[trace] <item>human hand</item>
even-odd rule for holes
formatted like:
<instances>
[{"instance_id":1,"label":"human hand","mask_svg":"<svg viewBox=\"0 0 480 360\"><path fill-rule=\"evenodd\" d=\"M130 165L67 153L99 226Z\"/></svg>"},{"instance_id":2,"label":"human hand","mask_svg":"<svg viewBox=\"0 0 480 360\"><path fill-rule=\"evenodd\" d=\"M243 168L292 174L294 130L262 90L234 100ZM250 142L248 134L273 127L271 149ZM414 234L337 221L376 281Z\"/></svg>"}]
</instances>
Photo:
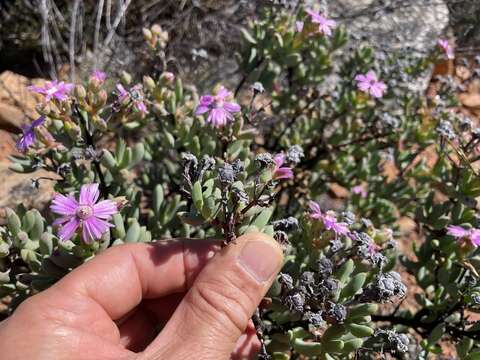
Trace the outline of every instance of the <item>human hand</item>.
<instances>
[{"instance_id":1,"label":"human hand","mask_svg":"<svg viewBox=\"0 0 480 360\"><path fill-rule=\"evenodd\" d=\"M251 233L237 239L234 243L220 250L218 242L198 240L175 240L150 244L131 244L113 247L73 271L49 289L24 301L11 316L0 324L0 358L4 360L58 360L69 359L102 360L106 359L125 360L186 359L231 359L251 358L258 349L259 342L250 319L281 267L283 256L279 245L267 235Z\"/></svg>"}]
</instances>

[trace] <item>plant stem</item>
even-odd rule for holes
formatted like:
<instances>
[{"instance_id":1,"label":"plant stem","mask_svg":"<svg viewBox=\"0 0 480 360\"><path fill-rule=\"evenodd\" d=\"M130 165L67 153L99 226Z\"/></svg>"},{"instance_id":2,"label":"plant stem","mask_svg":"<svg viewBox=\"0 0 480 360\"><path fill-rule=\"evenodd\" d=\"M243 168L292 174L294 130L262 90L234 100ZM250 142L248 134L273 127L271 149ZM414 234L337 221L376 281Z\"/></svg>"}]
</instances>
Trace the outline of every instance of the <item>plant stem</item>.
<instances>
[{"instance_id":1,"label":"plant stem","mask_svg":"<svg viewBox=\"0 0 480 360\"><path fill-rule=\"evenodd\" d=\"M92 137L88 129L86 120L79 110L77 106L78 105L74 105L75 112L77 113L81 126L85 135L86 144L91 147L95 149L95 145ZM100 162L96 158L92 160L94 166L100 182L100 193L106 197L108 188L106 184L104 176L100 166Z\"/></svg>"}]
</instances>

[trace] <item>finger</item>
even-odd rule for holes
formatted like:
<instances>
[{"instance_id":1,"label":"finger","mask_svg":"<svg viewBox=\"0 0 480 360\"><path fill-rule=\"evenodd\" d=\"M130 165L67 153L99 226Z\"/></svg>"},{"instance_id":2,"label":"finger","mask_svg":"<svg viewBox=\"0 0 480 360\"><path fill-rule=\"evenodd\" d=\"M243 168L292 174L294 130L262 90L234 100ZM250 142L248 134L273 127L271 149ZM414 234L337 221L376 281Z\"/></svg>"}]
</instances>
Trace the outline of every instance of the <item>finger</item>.
<instances>
[{"instance_id":1,"label":"finger","mask_svg":"<svg viewBox=\"0 0 480 360\"><path fill-rule=\"evenodd\" d=\"M171 240L152 244L130 244L111 248L75 270L65 277L53 287L61 290L72 296L83 297L92 300L104 309L111 319L115 320L120 318L138 305L143 298L158 298L174 293L186 292L191 281L219 247L216 242L204 240Z\"/></svg>"},{"instance_id":2,"label":"finger","mask_svg":"<svg viewBox=\"0 0 480 360\"><path fill-rule=\"evenodd\" d=\"M88 329L91 333L113 342L118 342L120 338L119 330L111 320L119 320L137 307L143 297L156 298L172 293L185 293L199 271L219 247L216 242L204 240L173 240L149 244L130 244L111 248L70 273L49 289L29 299L25 303L33 303L27 308L23 303L17 311L30 313L30 309L35 309L35 316L52 319L67 326L79 329Z\"/></svg>"},{"instance_id":3,"label":"finger","mask_svg":"<svg viewBox=\"0 0 480 360\"><path fill-rule=\"evenodd\" d=\"M151 299L143 300L141 306L143 307L155 316L158 324L163 327L167 322L173 314L182 300L186 293L179 293L177 294L173 294L162 298L156 299Z\"/></svg>"},{"instance_id":4,"label":"finger","mask_svg":"<svg viewBox=\"0 0 480 360\"><path fill-rule=\"evenodd\" d=\"M202 354L202 358L209 359L228 359L234 349L239 338L245 331L253 313L270 286L282 265L283 257L281 248L273 239L266 235L258 233L251 233L241 237L218 253L205 267L200 273L168 323L160 334L146 350L143 355L147 360L169 358L190 359L197 358L198 354Z\"/></svg>"},{"instance_id":5,"label":"finger","mask_svg":"<svg viewBox=\"0 0 480 360\"><path fill-rule=\"evenodd\" d=\"M138 352L143 351L146 347L155 337L157 329L157 321L153 315L142 307L140 307L134 313L119 326L120 336L120 343L126 348L134 352Z\"/></svg>"},{"instance_id":6,"label":"finger","mask_svg":"<svg viewBox=\"0 0 480 360\"><path fill-rule=\"evenodd\" d=\"M260 349L261 344L257 336L255 328L251 319L244 334L241 335L237 342L234 350L231 356L231 360L252 359L256 353L257 354Z\"/></svg>"}]
</instances>

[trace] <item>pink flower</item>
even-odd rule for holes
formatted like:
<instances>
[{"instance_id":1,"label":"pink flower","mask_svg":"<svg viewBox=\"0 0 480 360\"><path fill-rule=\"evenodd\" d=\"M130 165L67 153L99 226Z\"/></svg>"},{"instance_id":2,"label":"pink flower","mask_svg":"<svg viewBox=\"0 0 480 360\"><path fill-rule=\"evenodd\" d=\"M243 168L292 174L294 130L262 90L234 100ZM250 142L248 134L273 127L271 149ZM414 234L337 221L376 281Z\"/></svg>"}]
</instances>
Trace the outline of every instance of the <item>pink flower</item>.
<instances>
[{"instance_id":1,"label":"pink flower","mask_svg":"<svg viewBox=\"0 0 480 360\"><path fill-rule=\"evenodd\" d=\"M326 230L331 230L337 235L344 235L349 232L348 225L343 222L338 222L335 215L331 212L324 213L322 212L318 203L311 201L309 202L310 214L310 218L317 220L322 220L323 223Z\"/></svg>"},{"instance_id":2,"label":"pink flower","mask_svg":"<svg viewBox=\"0 0 480 360\"><path fill-rule=\"evenodd\" d=\"M171 72L164 72L162 75L162 76L165 80L168 83L172 83L175 79L175 75Z\"/></svg>"},{"instance_id":3,"label":"pink flower","mask_svg":"<svg viewBox=\"0 0 480 360\"><path fill-rule=\"evenodd\" d=\"M292 168L288 167L282 167L285 161L285 154L281 153L275 155L273 159L275 163L275 167L273 173L273 179L277 180L286 179L290 179L294 177L293 171Z\"/></svg>"},{"instance_id":4,"label":"pink flower","mask_svg":"<svg viewBox=\"0 0 480 360\"><path fill-rule=\"evenodd\" d=\"M90 77L90 79L98 83L99 84L103 84L106 79L107 76L105 72L98 70L94 70L96 71L93 71Z\"/></svg>"},{"instance_id":5,"label":"pink flower","mask_svg":"<svg viewBox=\"0 0 480 360\"><path fill-rule=\"evenodd\" d=\"M368 251L371 256L379 252L381 248L374 242L372 241L370 241L368 245Z\"/></svg>"},{"instance_id":6,"label":"pink flower","mask_svg":"<svg viewBox=\"0 0 480 360\"><path fill-rule=\"evenodd\" d=\"M16 148L21 152L26 152L30 147L34 145L36 140L36 136L35 129L40 126L44 124L45 120L45 116L42 116L32 122L29 126L23 126L23 135L19 139L16 144Z\"/></svg>"},{"instance_id":7,"label":"pink flower","mask_svg":"<svg viewBox=\"0 0 480 360\"><path fill-rule=\"evenodd\" d=\"M68 95L73 88L74 88L74 84L62 82L55 80L54 81L48 82L42 87L32 86L28 86L28 90L44 95L47 102L54 98L60 101L65 101L68 97Z\"/></svg>"},{"instance_id":8,"label":"pink flower","mask_svg":"<svg viewBox=\"0 0 480 360\"><path fill-rule=\"evenodd\" d=\"M227 99L233 97L232 93L222 86L215 95L205 95L200 98L200 103L195 111L195 115L200 115L209 112L206 122L211 123L214 127L219 128L225 126L228 121L233 121L234 119L232 113L237 113L241 111L241 107L235 103L226 101Z\"/></svg>"},{"instance_id":9,"label":"pink flower","mask_svg":"<svg viewBox=\"0 0 480 360\"><path fill-rule=\"evenodd\" d=\"M369 70L366 75L360 74L355 77L355 79L357 82L357 86L362 92L368 93L372 96L376 98L381 98L384 94L387 88L386 84L383 82L378 80L376 75L373 70Z\"/></svg>"},{"instance_id":10,"label":"pink flower","mask_svg":"<svg viewBox=\"0 0 480 360\"><path fill-rule=\"evenodd\" d=\"M450 45L448 40L444 39L439 39L437 43L437 44L444 52L448 60L449 59L454 59L455 56L454 53L452 46Z\"/></svg>"},{"instance_id":11,"label":"pink flower","mask_svg":"<svg viewBox=\"0 0 480 360\"><path fill-rule=\"evenodd\" d=\"M465 229L460 226L452 225L447 227L447 234L457 239L469 239L473 246L480 246L480 230L475 228L471 229Z\"/></svg>"},{"instance_id":12,"label":"pink flower","mask_svg":"<svg viewBox=\"0 0 480 360\"><path fill-rule=\"evenodd\" d=\"M352 193L358 195L363 198L366 198L368 195L368 191L361 185L356 185L358 186L354 186L351 190Z\"/></svg>"},{"instance_id":13,"label":"pink flower","mask_svg":"<svg viewBox=\"0 0 480 360\"><path fill-rule=\"evenodd\" d=\"M302 32L304 27L304 22L302 21L296 21L295 24L295 28L297 32Z\"/></svg>"},{"instance_id":14,"label":"pink flower","mask_svg":"<svg viewBox=\"0 0 480 360\"><path fill-rule=\"evenodd\" d=\"M310 201L309 204L310 213L310 217L314 219L319 219L323 218L323 214L319 205L319 204L313 201Z\"/></svg>"},{"instance_id":15,"label":"pink flower","mask_svg":"<svg viewBox=\"0 0 480 360\"><path fill-rule=\"evenodd\" d=\"M336 27L336 23L334 20L328 19L320 14L320 13L310 9L306 9L305 11L309 14L313 23L319 24L319 32L324 35L329 36L333 35L332 34L332 28Z\"/></svg>"},{"instance_id":16,"label":"pink flower","mask_svg":"<svg viewBox=\"0 0 480 360\"><path fill-rule=\"evenodd\" d=\"M123 85L119 84L116 85L118 101L124 103L127 99L132 101L135 107L142 116L149 113L146 105L144 101L144 95L141 84L138 84L131 88L130 92L125 89Z\"/></svg>"},{"instance_id":17,"label":"pink flower","mask_svg":"<svg viewBox=\"0 0 480 360\"><path fill-rule=\"evenodd\" d=\"M50 207L51 211L62 216L54 222L53 225L60 225L58 236L63 241L69 241L80 227L82 239L85 243L90 243L96 239L100 239L105 232L113 225L108 222L115 213L119 212L115 202L111 200L104 200L97 203L99 196L98 184L88 184L81 187L78 201L71 195L66 196L61 194L56 194Z\"/></svg>"},{"instance_id":18,"label":"pink flower","mask_svg":"<svg viewBox=\"0 0 480 360\"><path fill-rule=\"evenodd\" d=\"M128 92L121 83L116 85L118 101L121 102L122 102L129 97L129 93Z\"/></svg>"}]
</instances>

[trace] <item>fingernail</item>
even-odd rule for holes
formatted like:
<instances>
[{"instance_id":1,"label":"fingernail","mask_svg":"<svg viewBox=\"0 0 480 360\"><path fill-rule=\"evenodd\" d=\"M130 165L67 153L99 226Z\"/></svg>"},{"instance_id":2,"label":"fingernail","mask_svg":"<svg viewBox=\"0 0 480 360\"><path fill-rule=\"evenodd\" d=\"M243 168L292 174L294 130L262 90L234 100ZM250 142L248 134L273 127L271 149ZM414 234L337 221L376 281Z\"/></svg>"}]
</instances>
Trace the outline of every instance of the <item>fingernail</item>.
<instances>
[{"instance_id":1,"label":"fingernail","mask_svg":"<svg viewBox=\"0 0 480 360\"><path fill-rule=\"evenodd\" d=\"M273 244L263 241L250 241L243 247L238 260L241 266L260 283L262 283L270 279L278 269L281 258L279 254L278 249L274 248Z\"/></svg>"}]
</instances>

